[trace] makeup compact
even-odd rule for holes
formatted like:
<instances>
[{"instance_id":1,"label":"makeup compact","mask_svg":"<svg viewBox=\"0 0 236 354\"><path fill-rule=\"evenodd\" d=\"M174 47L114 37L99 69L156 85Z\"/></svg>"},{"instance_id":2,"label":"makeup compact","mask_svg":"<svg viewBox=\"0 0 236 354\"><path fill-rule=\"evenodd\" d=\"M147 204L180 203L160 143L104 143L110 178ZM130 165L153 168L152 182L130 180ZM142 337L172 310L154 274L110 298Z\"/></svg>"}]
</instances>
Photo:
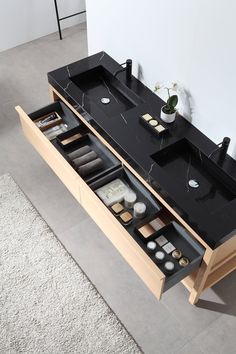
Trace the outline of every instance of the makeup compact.
<instances>
[{"instance_id":1,"label":"makeup compact","mask_svg":"<svg viewBox=\"0 0 236 354\"><path fill-rule=\"evenodd\" d=\"M156 218L150 222L149 223L153 228L156 232L157 231L164 227L165 225L165 223L158 217Z\"/></svg>"},{"instance_id":2,"label":"makeup compact","mask_svg":"<svg viewBox=\"0 0 236 354\"><path fill-rule=\"evenodd\" d=\"M168 241L164 235L161 235L156 239L155 240L158 244L160 247L164 246Z\"/></svg>"},{"instance_id":3,"label":"makeup compact","mask_svg":"<svg viewBox=\"0 0 236 354\"><path fill-rule=\"evenodd\" d=\"M121 215L120 213L120 218L123 223L126 224L130 223L132 221L133 217L131 213L127 211L125 213L124 211Z\"/></svg>"},{"instance_id":4,"label":"makeup compact","mask_svg":"<svg viewBox=\"0 0 236 354\"><path fill-rule=\"evenodd\" d=\"M154 256L155 257L155 261L158 263L160 263L164 261L165 257L165 253L162 251L157 251Z\"/></svg>"},{"instance_id":5,"label":"makeup compact","mask_svg":"<svg viewBox=\"0 0 236 354\"><path fill-rule=\"evenodd\" d=\"M149 237L150 236L155 233L155 231L150 224L146 223L148 224L143 225L142 227L138 228L139 233L145 238Z\"/></svg>"},{"instance_id":6,"label":"makeup compact","mask_svg":"<svg viewBox=\"0 0 236 354\"><path fill-rule=\"evenodd\" d=\"M116 203L112 205L111 208L115 215L119 215L124 209L123 205L120 203Z\"/></svg>"},{"instance_id":7,"label":"makeup compact","mask_svg":"<svg viewBox=\"0 0 236 354\"><path fill-rule=\"evenodd\" d=\"M156 250L157 246L156 242L152 241L150 241L147 243L147 247L148 251L154 252Z\"/></svg>"},{"instance_id":8,"label":"makeup compact","mask_svg":"<svg viewBox=\"0 0 236 354\"><path fill-rule=\"evenodd\" d=\"M164 268L165 272L170 274L174 272L175 268L175 266L173 262L171 261L167 261L166 263L165 261Z\"/></svg>"},{"instance_id":9,"label":"makeup compact","mask_svg":"<svg viewBox=\"0 0 236 354\"><path fill-rule=\"evenodd\" d=\"M168 254L169 254L175 250L175 246L170 242L167 243L162 247L164 251Z\"/></svg>"}]
</instances>

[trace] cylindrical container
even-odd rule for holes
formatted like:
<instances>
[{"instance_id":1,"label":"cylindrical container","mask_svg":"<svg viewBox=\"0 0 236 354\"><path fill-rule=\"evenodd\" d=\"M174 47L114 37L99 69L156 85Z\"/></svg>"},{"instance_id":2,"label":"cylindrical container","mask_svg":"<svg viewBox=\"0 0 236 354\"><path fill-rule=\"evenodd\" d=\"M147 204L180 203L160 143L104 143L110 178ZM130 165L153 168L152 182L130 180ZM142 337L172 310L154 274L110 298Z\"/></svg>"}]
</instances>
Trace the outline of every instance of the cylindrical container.
<instances>
[{"instance_id":1,"label":"cylindrical container","mask_svg":"<svg viewBox=\"0 0 236 354\"><path fill-rule=\"evenodd\" d=\"M176 117L176 110L174 113L168 114L163 111L163 107L164 109L165 107L164 105L161 110L161 112L160 116L163 121L167 123L171 123L174 122L174 121Z\"/></svg>"},{"instance_id":2,"label":"cylindrical container","mask_svg":"<svg viewBox=\"0 0 236 354\"><path fill-rule=\"evenodd\" d=\"M148 251L151 253L155 252L155 251L157 247L157 245L155 241L149 241L146 246Z\"/></svg>"},{"instance_id":3,"label":"cylindrical container","mask_svg":"<svg viewBox=\"0 0 236 354\"><path fill-rule=\"evenodd\" d=\"M138 202L134 204L133 208L134 212L133 214L135 218L143 218L145 216L146 210L146 205L142 202Z\"/></svg>"},{"instance_id":4,"label":"cylindrical container","mask_svg":"<svg viewBox=\"0 0 236 354\"><path fill-rule=\"evenodd\" d=\"M190 263L188 258L186 257L182 257L179 261L179 265L183 267L185 267Z\"/></svg>"},{"instance_id":5,"label":"cylindrical container","mask_svg":"<svg viewBox=\"0 0 236 354\"><path fill-rule=\"evenodd\" d=\"M72 160L76 158L80 157L86 154L91 151L91 148L87 145L84 146L68 154L69 158L73 159Z\"/></svg>"},{"instance_id":6,"label":"cylindrical container","mask_svg":"<svg viewBox=\"0 0 236 354\"><path fill-rule=\"evenodd\" d=\"M103 167L103 161L99 158L97 158L97 159L87 163L87 164L80 166L77 170L81 177L84 177L92 173L93 172L95 172Z\"/></svg>"},{"instance_id":7,"label":"cylindrical container","mask_svg":"<svg viewBox=\"0 0 236 354\"><path fill-rule=\"evenodd\" d=\"M175 259L179 260L182 256L182 252L179 250L177 249L172 252L172 257Z\"/></svg>"},{"instance_id":8,"label":"cylindrical container","mask_svg":"<svg viewBox=\"0 0 236 354\"><path fill-rule=\"evenodd\" d=\"M130 209L133 208L135 202L137 198L137 197L136 193L131 190L128 190L124 197L124 203L125 207Z\"/></svg>"},{"instance_id":9,"label":"cylindrical container","mask_svg":"<svg viewBox=\"0 0 236 354\"><path fill-rule=\"evenodd\" d=\"M168 261L166 262L165 262L164 266L165 272L170 274L174 272L175 266L173 262L169 261Z\"/></svg>"},{"instance_id":10,"label":"cylindrical container","mask_svg":"<svg viewBox=\"0 0 236 354\"><path fill-rule=\"evenodd\" d=\"M78 157L75 159L73 161L77 168L87 163L96 159L97 158L97 154L93 151L91 151L86 154L80 157Z\"/></svg>"},{"instance_id":11,"label":"cylindrical container","mask_svg":"<svg viewBox=\"0 0 236 354\"><path fill-rule=\"evenodd\" d=\"M157 263L161 263L163 262L165 258L165 254L164 252L160 250L161 251L157 251L155 254L155 256L154 256Z\"/></svg>"}]
</instances>

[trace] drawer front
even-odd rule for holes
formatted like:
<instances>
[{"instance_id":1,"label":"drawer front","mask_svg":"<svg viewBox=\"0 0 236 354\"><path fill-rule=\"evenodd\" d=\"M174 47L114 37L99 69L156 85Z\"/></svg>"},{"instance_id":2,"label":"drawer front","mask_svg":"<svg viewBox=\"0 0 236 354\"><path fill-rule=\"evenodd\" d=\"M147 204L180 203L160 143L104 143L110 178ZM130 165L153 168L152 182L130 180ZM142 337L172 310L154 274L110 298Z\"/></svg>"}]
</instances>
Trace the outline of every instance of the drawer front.
<instances>
[{"instance_id":1,"label":"drawer front","mask_svg":"<svg viewBox=\"0 0 236 354\"><path fill-rule=\"evenodd\" d=\"M79 176L76 172L64 158L38 128L20 106L18 106L15 108L19 115L22 127L24 134L29 141L35 148L52 169L55 173L69 190L76 199L76 200L80 202L80 182L81 180Z\"/></svg>"},{"instance_id":2,"label":"drawer front","mask_svg":"<svg viewBox=\"0 0 236 354\"><path fill-rule=\"evenodd\" d=\"M155 264L151 260L126 230L118 221L90 188L82 181L81 186L81 204L91 217L101 229L129 264L144 282L146 285L158 299L160 299L164 289L165 280L165 276Z\"/></svg>"}]
</instances>

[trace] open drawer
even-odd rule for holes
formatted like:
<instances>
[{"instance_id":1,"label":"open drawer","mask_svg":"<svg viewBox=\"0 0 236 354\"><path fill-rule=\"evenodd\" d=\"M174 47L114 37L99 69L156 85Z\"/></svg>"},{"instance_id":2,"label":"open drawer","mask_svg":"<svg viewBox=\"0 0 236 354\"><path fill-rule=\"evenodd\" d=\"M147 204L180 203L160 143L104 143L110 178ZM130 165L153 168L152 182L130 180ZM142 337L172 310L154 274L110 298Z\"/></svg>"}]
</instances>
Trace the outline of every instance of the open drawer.
<instances>
[{"instance_id":1,"label":"open drawer","mask_svg":"<svg viewBox=\"0 0 236 354\"><path fill-rule=\"evenodd\" d=\"M138 195L138 200L146 203L147 207L147 218L151 218L155 219L157 214L164 226L163 231L175 219L168 211L161 207L148 190L142 185L140 181L119 163L117 165L117 159L110 159L114 164L114 168L109 168L105 174L98 174L97 177L87 181L80 176L68 158L66 151L61 145L61 135L50 141L34 122L43 115L50 113L50 109L54 108L50 105L43 109L29 115L26 114L21 107L17 106L16 109L19 114L24 133L27 138L74 196L80 203L126 260L157 298L160 299L163 292L167 289L179 282L185 277L195 271L199 267L204 251L190 235L186 232L181 240L190 244L193 250L190 263L182 270L170 275L166 274L160 265L158 265L150 254L147 249L147 242L153 235L143 238L138 234L137 230L140 220L133 219L131 223L123 224L118 216L112 212L111 207L104 204L97 194L98 189L116 178L123 180ZM74 118L67 115L66 119L70 120L66 123L69 125L73 122L71 129L75 129L76 133L83 130L84 128L77 119L74 122ZM69 149L68 152L79 144L76 140L68 145ZM64 132L66 140L69 135Z\"/></svg>"}]
</instances>

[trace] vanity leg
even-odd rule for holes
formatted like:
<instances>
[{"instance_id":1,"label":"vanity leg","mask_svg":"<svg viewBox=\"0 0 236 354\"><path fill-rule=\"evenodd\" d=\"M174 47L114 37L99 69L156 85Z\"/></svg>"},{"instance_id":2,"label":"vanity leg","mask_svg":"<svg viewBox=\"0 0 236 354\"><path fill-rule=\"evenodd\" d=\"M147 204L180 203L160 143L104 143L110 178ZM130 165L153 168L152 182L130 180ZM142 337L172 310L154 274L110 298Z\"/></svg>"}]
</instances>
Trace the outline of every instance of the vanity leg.
<instances>
[{"instance_id":1,"label":"vanity leg","mask_svg":"<svg viewBox=\"0 0 236 354\"><path fill-rule=\"evenodd\" d=\"M196 304L199 299L200 296L204 289L206 282L211 270L217 251L215 250L207 249L204 255L202 264L198 272L193 288L190 293L189 301L192 305Z\"/></svg>"},{"instance_id":2,"label":"vanity leg","mask_svg":"<svg viewBox=\"0 0 236 354\"><path fill-rule=\"evenodd\" d=\"M57 101L59 99L55 92L54 91L51 85L49 85L49 90L50 100L53 102Z\"/></svg>"}]
</instances>

